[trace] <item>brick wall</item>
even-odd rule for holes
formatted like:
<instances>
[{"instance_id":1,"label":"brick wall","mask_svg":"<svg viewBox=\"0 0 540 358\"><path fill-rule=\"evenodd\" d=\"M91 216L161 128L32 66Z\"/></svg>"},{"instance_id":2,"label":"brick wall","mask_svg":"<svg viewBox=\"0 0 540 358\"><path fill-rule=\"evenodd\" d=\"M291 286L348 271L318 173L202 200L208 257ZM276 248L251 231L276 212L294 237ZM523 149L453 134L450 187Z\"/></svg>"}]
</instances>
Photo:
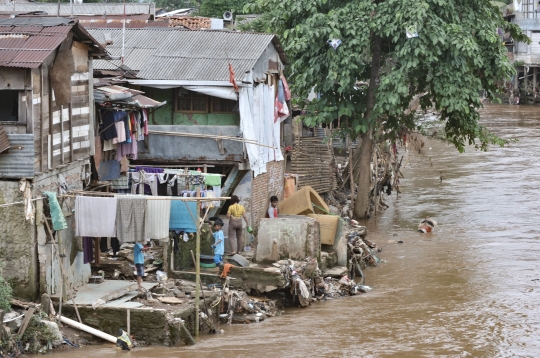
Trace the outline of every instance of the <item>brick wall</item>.
<instances>
[{"instance_id":1,"label":"brick wall","mask_svg":"<svg viewBox=\"0 0 540 358\"><path fill-rule=\"evenodd\" d=\"M252 228L257 228L261 219L265 217L265 214L270 204L270 197L274 195L278 196L279 200L283 200L284 170L284 161L272 162L267 163L267 172L258 176L253 179L252 187L251 210Z\"/></svg>"}]
</instances>

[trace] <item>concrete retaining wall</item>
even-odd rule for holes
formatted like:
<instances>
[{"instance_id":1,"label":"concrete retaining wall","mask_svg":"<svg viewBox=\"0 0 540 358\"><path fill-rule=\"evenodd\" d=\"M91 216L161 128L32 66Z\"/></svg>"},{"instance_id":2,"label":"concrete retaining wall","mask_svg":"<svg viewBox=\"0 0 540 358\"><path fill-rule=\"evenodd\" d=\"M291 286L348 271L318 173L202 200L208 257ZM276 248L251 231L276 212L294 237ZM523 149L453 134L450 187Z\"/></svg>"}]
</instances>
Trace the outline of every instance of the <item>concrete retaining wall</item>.
<instances>
[{"instance_id":1,"label":"concrete retaining wall","mask_svg":"<svg viewBox=\"0 0 540 358\"><path fill-rule=\"evenodd\" d=\"M320 227L318 221L307 216L285 215L275 219L265 219L261 220L258 233L258 244L255 257L257 262L275 262L281 259L290 259L301 260L308 257L319 259L321 247L320 238Z\"/></svg>"}]
</instances>

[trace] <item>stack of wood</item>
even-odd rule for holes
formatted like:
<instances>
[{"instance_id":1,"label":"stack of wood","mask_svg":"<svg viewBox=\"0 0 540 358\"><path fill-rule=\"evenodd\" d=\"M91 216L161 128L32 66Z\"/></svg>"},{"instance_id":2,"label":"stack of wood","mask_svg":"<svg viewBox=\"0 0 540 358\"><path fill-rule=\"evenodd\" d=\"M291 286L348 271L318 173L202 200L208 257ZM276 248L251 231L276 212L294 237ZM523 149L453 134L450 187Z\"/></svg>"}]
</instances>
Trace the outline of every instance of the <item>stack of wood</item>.
<instances>
[{"instance_id":1,"label":"stack of wood","mask_svg":"<svg viewBox=\"0 0 540 358\"><path fill-rule=\"evenodd\" d=\"M336 174L334 169L335 165L333 150L331 145L323 142L324 137L297 137L292 153L291 172L299 175L298 182L298 187L310 186L319 193L324 193L332 191L337 188Z\"/></svg>"},{"instance_id":2,"label":"stack of wood","mask_svg":"<svg viewBox=\"0 0 540 358\"><path fill-rule=\"evenodd\" d=\"M181 17L169 18L169 27L184 27L192 30L201 29L211 29L211 19L204 17L195 17L183 16Z\"/></svg>"}]
</instances>

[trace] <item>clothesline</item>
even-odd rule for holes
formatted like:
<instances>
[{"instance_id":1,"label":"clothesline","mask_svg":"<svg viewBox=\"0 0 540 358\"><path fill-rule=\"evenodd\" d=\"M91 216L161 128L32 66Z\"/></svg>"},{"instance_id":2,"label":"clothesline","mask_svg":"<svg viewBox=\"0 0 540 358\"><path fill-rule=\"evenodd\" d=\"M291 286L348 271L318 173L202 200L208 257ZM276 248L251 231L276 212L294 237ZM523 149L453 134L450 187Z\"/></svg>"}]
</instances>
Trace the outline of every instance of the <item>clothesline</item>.
<instances>
[{"instance_id":1,"label":"clothesline","mask_svg":"<svg viewBox=\"0 0 540 358\"><path fill-rule=\"evenodd\" d=\"M224 177L226 176L222 174L206 173L199 173L197 174L175 174L173 175L180 176L196 176L200 175L203 176L208 176L210 175ZM162 174L173 174L171 173L151 173L145 172L145 176L157 175ZM140 172L125 172L129 175L133 174L137 174Z\"/></svg>"},{"instance_id":2,"label":"clothesline","mask_svg":"<svg viewBox=\"0 0 540 358\"><path fill-rule=\"evenodd\" d=\"M69 193L80 194L78 195L63 195L63 197L91 196L100 195L108 197L114 197L133 196L142 198L146 198L148 200L172 200L195 201L217 201L228 200L232 197L188 197L166 196L157 196L137 194L132 194L110 193L94 193L90 194L90 192L85 192L73 191Z\"/></svg>"}]
</instances>

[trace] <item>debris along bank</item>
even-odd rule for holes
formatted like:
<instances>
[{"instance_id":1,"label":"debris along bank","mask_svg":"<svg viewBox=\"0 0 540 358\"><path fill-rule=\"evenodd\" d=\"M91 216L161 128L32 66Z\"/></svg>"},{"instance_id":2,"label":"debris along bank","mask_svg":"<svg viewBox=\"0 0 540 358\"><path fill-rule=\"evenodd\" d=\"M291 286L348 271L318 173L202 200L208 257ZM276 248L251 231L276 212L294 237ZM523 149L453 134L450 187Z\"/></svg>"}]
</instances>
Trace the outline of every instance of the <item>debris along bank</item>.
<instances>
[{"instance_id":1,"label":"debris along bank","mask_svg":"<svg viewBox=\"0 0 540 358\"><path fill-rule=\"evenodd\" d=\"M102 252L97 244L94 257L89 257L93 249L91 239L85 252L92 264L92 274L89 283L79 288L69 297L42 295L40 306L28 304L26 314L31 316L39 309L35 325L44 328L43 320L56 321L62 331L54 342L74 347L96 339L114 343L122 336L130 337L129 344L120 339L118 344L126 349L138 345L173 345L180 342L194 344L194 336L201 332L218 333L222 324L258 322L280 314L283 307L290 306L306 307L317 301L358 294L371 289L364 285L363 270L369 265L378 265L377 246L366 239L366 230L353 221L346 221L335 215L326 214L328 207L311 187L305 187L281 203L279 218L263 219L252 250L245 251L240 255L225 255L225 263L219 267L196 269L196 255L189 249L192 266L175 271L175 261L194 241L206 250L211 242L213 224L198 217L199 210L193 213L198 226L195 233L186 233L187 241L175 239L172 231L168 240L150 240L144 259L144 276L141 291L135 281L133 243L124 243L116 250ZM41 343L31 347L16 346L22 351L46 350L49 333L44 333ZM79 203L75 208L75 222L81 212ZM202 254L198 267L203 266L207 256ZM70 329L81 330L86 333L70 334ZM184 198L199 202L210 199ZM110 200L110 197L90 197L94 199ZM14 323L19 330L24 321ZM89 197L77 196L77 201ZM280 214L295 211L295 215ZM173 202L165 196L162 201ZM151 199L139 195L137 199ZM199 275L201 284L196 283Z\"/></svg>"}]
</instances>

